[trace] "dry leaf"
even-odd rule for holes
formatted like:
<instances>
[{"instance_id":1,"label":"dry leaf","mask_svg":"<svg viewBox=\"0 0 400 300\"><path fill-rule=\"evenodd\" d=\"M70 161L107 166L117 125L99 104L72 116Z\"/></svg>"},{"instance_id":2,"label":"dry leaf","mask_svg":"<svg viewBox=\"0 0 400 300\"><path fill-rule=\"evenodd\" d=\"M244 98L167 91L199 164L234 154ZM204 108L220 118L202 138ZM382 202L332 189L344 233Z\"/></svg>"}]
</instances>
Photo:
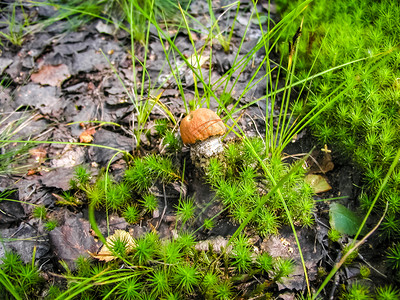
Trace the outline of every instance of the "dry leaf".
<instances>
[{"instance_id":1,"label":"dry leaf","mask_svg":"<svg viewBox=\"0 0 400 300\"><path fill-rule=\"evenodd\" d=\"M62 82L69 78L71 75L68 68L65 64L61 64L57 66L48 65L44 65L40 68L38 72L31 75L31 80L36 83L40 83L41 85L60 86L61 86Z\"/></svg>"},{"instance_id":2,"label":"dry leaf","mask_svg":"<svg viewBox=\"0 0 400 300\"><path fill-rule=\"evenodd\" d=\"M197 66L203 67L204 64L209 61L209 55L204 55L204 56L193 54L188 58L188 62L195 68L199 67Z\"/></svg>"},{"instance_id":3,"label":"dry leaf","mask_svg":"<svg viewBox=\"0 0 400 300\"><path fill-rule=\"evenodd\" d=\"M315 194L316 193L322 193L331 190L332 188L324 177L320 175L313 174L309 174L305 176L305 182L309 184L312 188Z\"/></svg>"},{"instance_id":4,"label":"dry leaf","mask_svg":"<svg viewBox=\"0 0 400 300\"><path fill-rule=\"evenodd\" d=\"M26 175L29 176L35 175L37 172L38 171L34 169L30 169L30 171L29 169Z\"/></svg>"},{"instance_id":5,"label":"dry leaf","mask_svg":"<svg viewBox=\"0 0 400 300\"><path fill-rule=\"evenodd\" d=\"M331 154L328 152L316 150L314 150L311 155L307 160L307 163L309 167L308 174L324 173L324 174L334 169L334 163L333 163Z\"/></svg>"},{"instance_id":6,"label":"dry leaf","mask_svg":"<svg viewBox=\"0 0 400 300\"><path fill-rule=\"evenodd\" d=\"M329 153L325 153L327 154L324 154L321 164L320 163L323 172L325 173L330 171L334 169L334 163L332 162L332 158L330 154Z\"/></svg>"},{"instance_id":7,"label":"dry leaf","mask_svg":"<svg viewBox=\"0 0 400 300\"><path fill-rule=\"evenodd\" d=\"M41 147L37 147L39 148L33 148L29 150L29 154L36 160L34 161L40 164L43 163L47 155L47 151L43 148Z\"/></svg>"},{"instance_id":8,"label":"dry leaf","mask_svg":"<svg viewBox=\"0 0 400 300\"><path fill-rule=\"evenodd\" d=\"M136 243L131 235L127 232L123 230L116 230L114 234L106 238L106 244L102 246L101 251L96 254L92 253L88 251L89 254L93 257L99 260L107 262L117 258L117 257L113 255L112 251L109 249L111 248L115 245L116 241L121 241L125 243L125 252L127 253L131 252L136 245Z\"/></svg>"},{"instance_id":9,"label":"dry leaf","mask_svg":"<svg viewBox=\"0 0 400 300\"><path fill-rule=\"evenodd\" d=\"M90 128L84 131L80 134L79 139L81 143L89 143L93 141L93 134L95 133L95 129L94 128Z\"/></svg>"}]
</instances>

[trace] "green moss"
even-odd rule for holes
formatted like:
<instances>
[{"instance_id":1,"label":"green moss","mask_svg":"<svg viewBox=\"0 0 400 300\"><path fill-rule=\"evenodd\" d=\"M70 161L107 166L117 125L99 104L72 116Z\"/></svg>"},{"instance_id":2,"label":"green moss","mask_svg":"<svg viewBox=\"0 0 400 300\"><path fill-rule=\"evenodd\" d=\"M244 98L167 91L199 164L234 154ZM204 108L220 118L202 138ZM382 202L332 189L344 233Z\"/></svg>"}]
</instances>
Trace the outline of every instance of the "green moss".
<instances>
[{"instance_id":1,"label":"green moss","mask_svg":"<svg viewBox=\"0 0 400 300\"><path fill-rule=\"evenodd\" d=\"M246 143L232 143L227 145L224 155L226 161L218 160L212 160L205 175L208 182L212 185L217 197L229 210L232 217L239 224L245 220L251 211L259 207L255 218L250 221L250 225L256 228L262 236L266 236L277 233L281 224L289 224L281 198L276 193L269 198L264 197L273 186L271 181L265 179L265 175L255 156ZM314 207L311 188L304 181L304 170L300 168L288 177L280 190L290 212L293 221L298 225L309 226L313 224L312 214ZM257 153L261 158L276 182L278 182L291 170L291 166L283 162L280 157L266 157L262 139L255 138L250 140Z\"/></svg>"},{"instance_id":2,"label":"green moss","mask_svg":"<svg viewBox=\"0 0 400 300\"><path fill-rule=\"evenodd\" d=\"M0 264L0 268L1 286L0 290L2 293L2 298L7 299L14 299L17 294L20 298L35 299L39 297L39 293L42 288L43 279L40 275L39 269L33 264L24 264L18 255L12 252L6 251Z\"/></svg>"},{"instance_id":3,"label":"green moss","mask_svg":"<svg viewBox=\"0 0 400 300\"><path fill-rule=\"evenodd\" d=\"M313 64L312 74L324 71L342 64L368 57L371 57L313 79L312 84L313 93L309 94L305 108L307 112L324 101L325 96L333 92L339 84L344 83L344 88L352 87L341 96L332 108L325 111L309 124L321 144L334 143L333 147L353 160L363 172L365 193L371 195L376 193L393 160L400 143L400 137L397 133L400 126L400 85L398 84L400 55L400 28L397 21L400 17L400 7L393 1L354 0L348 1L341 0L337 1L313 1L305 11L302 34L298 47L298 59L296 67L298 75L306 74ZM297 23L293 21L292 28L283 33L280 53L286 58L288 54L287 40L291 40L300 23L300 18ZM392 216L385 222L390 238L398 236L395 232L397 226L392 220L400 217L400 206L392 205ZM277 6L283 16L297 6L300 1L277 0ZM378 211L384 207L387 200L394 200L392 194L396 194L398 188L389 183L389 188L377 207ZM365 196L359 201L365 209L369 202ZM371 58L386 51L391 52L379 59ZM297 107L296 112L301 110Z\"/></svg>"}]
</instances>

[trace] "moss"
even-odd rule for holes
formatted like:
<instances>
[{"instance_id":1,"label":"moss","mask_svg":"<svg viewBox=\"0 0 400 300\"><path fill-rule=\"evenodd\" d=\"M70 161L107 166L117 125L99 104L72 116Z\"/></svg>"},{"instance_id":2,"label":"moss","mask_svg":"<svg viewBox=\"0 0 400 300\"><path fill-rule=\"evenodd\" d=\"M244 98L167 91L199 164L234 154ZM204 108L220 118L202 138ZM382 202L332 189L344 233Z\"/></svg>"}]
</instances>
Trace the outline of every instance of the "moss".
<instances>
[{"instance_id":1,"label":"moss","mask_svg":"<svg viewBox=\"0 0 400 300\"><path fill-rule=\"evenodd\" d=\"M298 46L297 73L301 76L313 67L311 74L321 72L342 64L369 57L370 59L363 60L313 79L312 88L315 93L308 98L305 110L309 111L320 103L342 83L351 88L343 94L331 109L325 111L310 123L311 129L322 144L335 142L335 148L353 160L364 173L364 190L372 196L376 193L393 160L400 143L400 137L397 133L400 125L400 89L398 84L400 53L398 46L400 42L400 28L397 21L400 17L400 7L394 1L350 0L328 1L323 0L312 2L304 13L303 31ZM280 52L285 58L288 54L287 41L292 39L300 23L300 18L297 23L293 22L292 27L283 34ZM277 4L281 14L285 15L298 5L300 1L277 0ZM390 183L380 202L380 210L387 201L393 200L391 194L396 194L398 187ZM400 207L391 212L397 219L400 215ZM373 56L387 51L391 52L378 59ZM391 232L390 237L399 236ZM296 111L301 111L297 106ZM364 206L366 201L361 201Z\"/></svg>"},{"instance_id":2,"label":"moss","mask_svg":"<svg viewBox=\"0 0 400 300\"><path fill-rule=\"evenodd\" d=\"M265 174L245 142L240 143L231 143L227 145L223 156L225 160L212 160L206 171L206 179L212 186L216 193L216 197L228 208L235 222L240 223L244 222L250 212L260 207L254 219L250 221L250 225L257 229L262 236L266 236L277 233L281 224L289 224L280 196L275 194L266 199L266 195L273 187L272 181L265 179ZM292 217L296 225L309 226L313 224L312 214L314 207L314 202L312 198L312 190L304 181L304 170L300 167L296 172L292 173L287 179L280 190ZM263 145L262 140L254 137L251 141L252 146L257 149L256 153L261 156L268 170L272 175L275 181L278 182L289 173L292 167L282 161L280 157L275 158L266 157L265 151L261 150Z\"/></svg>"}]
</instances>

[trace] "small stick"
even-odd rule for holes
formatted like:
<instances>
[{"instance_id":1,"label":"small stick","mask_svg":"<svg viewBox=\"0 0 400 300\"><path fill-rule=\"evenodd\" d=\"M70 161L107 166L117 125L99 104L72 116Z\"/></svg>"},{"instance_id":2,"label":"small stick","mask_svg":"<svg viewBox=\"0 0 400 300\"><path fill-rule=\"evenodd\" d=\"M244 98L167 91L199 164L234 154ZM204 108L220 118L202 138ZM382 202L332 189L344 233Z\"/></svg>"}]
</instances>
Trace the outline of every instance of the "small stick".
<instances>
[{"instance_id":1,"label":"small stick","mask_svg":"<svg viewBox=\"0 0 400 300\"><path fill-rule=\"evenodd\" d=\"M164 208L160 219L155 227L155 229L158 229L159 225L160 226L165 214L167 207L167 199L165 189L165 185L163 182L163 187L164 203Z\"/></svg>"}]
</instances>

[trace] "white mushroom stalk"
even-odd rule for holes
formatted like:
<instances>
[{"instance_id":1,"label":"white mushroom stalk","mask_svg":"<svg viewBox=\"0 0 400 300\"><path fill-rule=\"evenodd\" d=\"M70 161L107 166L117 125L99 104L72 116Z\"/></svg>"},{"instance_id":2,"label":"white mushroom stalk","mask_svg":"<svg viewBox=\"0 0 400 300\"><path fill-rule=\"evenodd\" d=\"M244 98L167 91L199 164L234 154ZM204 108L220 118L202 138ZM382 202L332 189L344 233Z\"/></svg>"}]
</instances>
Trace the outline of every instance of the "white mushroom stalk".
<instances>
[{"instance_id":1,"label":"white mushroom stalk","mask_svg":"<svg viewBox=\"0 0 400 300\"><path fill-rule=\"evenodd\" d=\"M226 129L224 124L217 114L211 110L206 108L201 108L189 113L182 121L180 126L180 130L183 143L190 146L190 153L191 159L195 166L199 168L204 169L209 159L221 153L224 148L220 137L225 133Z\"/></svg>"}]
</instances>

